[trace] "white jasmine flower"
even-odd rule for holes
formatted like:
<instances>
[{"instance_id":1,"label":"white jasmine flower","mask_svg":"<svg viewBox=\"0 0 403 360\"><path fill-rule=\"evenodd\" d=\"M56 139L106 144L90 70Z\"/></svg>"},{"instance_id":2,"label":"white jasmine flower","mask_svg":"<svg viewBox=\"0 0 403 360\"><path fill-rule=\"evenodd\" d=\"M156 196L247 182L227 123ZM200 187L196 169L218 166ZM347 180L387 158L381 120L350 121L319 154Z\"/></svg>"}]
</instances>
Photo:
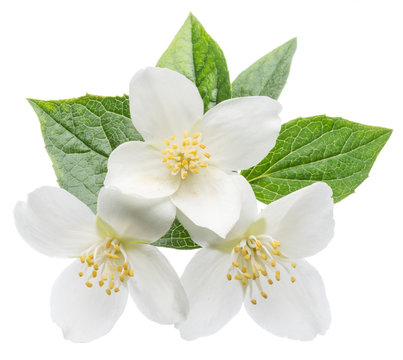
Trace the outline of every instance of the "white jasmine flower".
<instances>
[{"instance_id":1,"label":"white jasmine flower","mask_svg":"<svg viewBox=\"0 0 403 360\"><path fill-rule=\"evenodd\" d=\"M251 167L263 159L274 145L280 129L280 120L278 116L281 108L278 102L268 97L263 96L236 98L222 102L203 115L203 102L195 85L183 75L167 69L155 68L147 68L135 74L130 85L130 108L134 125L146 142L126 142L113 151L109 159L105 185L118 187L122 192L146 198L159 198L170 197L175 206L196 224L210 229L224 237L239 218L241 204L239 191L232 180L239 176L232 171Z\"/></svg>"},{"instance_id":2,"label":"white jasmine flower","mask_svg":"<svg viewBox=\"0 0 403 360\"><path fill-rule=\"evenodd\" d=\"M231 319L240 309L243 302L248 313L261 327L277 335L302 340L309 340L326 331L330 323L330 312L323 283L319 274L304 258L313 255L327 246L333 235L334 226L332 192L329 186L324 183L316 183L288 195L270 204L258 215L256 200L245 180L238 184L243 190L243 206L240 219L225 239L220 238L209 230L197 227L179 213L179 218L191 234L193 240L205 248L198 251L185 270L182 278L182 282L189 299L190 311L186 320L177 324L183 338L190 340L215 333Z\"/></svg>"},{"instance_id":3,"label":"white jasmine flower","mask_svg":"<svg viewBox=\"0 0 403 360\"><path fill-rule=\"evenodd\" d=\"M151 320L165 324L175 323L185 318L188 308L186 296L175 272L167 260L155 247L147 244L156 240L168 230L176 209L170 202L136 199L129 199L115 189L101 189L98 199L98 213L96 217L89 208L65 190L51 187L42 187L29 194L28 201L18 203L15 209L15 221L21 236L36 250L50 256L78 258L59 276L54 285L51 297L51 317L62 328L65 338L77 342L87 342L106 334L113 326L124 310L129 292L140 310Z\"/></svg>"}]
</instances>

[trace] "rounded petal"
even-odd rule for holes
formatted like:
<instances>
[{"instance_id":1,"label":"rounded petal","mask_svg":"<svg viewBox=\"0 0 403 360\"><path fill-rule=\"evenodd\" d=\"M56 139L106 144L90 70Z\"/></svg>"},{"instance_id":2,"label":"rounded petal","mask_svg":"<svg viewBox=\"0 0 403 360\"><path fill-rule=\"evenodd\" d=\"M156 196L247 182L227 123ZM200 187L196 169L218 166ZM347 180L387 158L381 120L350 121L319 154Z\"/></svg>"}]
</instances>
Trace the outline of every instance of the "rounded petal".
<instances>
[{"instance_id":1,"label":"rounded petal","mask_svg":"<svg viewBox=\"0 0 403 360\"><path fill-rule=\"evenodd\" d=\"M126 142L115 149L111 154L108 161L108 171L105 180L105 186L116 187L126 194L147 198L160 198L168 196L172 194L178 189L180 182L179 176L172 176L170 170L166 168L162 160L162 156L159 152L149 145L143 142Z\"/></svg>"},{"instance_id":2,"label":"rounded petal","mask_svg":"<svg viewBox=\"0 0 403 360\"><path fill-rule=\"evenodd\" d=\"M99 240L96 231L96 217L88 207L74 196L62 189L54 187L41 187L29 194L27 202L18 202L14 210L14 214L16 226L22 237L36 250L49 256L68 257L78 256L84 250Z\"/></svg>"},{"instance_id":3,"label":"rounded petal","mask_svg":"<svg viewBox=\"0 0 403 360\"><path fill-rule=\"evenodd\" d=\"M158 147L164 146L163 140L173 135L182 135L185 130L190 130L195 122L202 117L204 108L203 102L195 85L183 75L171 70L162 68L147 68L137 72L132 79L130 85L130 109L134 125L146 141Z\"/></svg>"},{"instance_id":4,"label":"rounded petal","mask_svg":"<svg viewBox=\"0 0 403 360\"><path fill-rule=\"evenodd\" d=\"M195 224L180 211L178 211L177 216L179 220L189 233L193 241L203 247L210 246L217 248L227 248L233 241L246 232L252 222L256 219L257 213L257 202L255 196L251 187L247 181L243 176L236 174L229 176L241 194L241 206L240 217L226 237L227 238L222 238L214 232L207 228L198 226Z\"/></svg>"},{"instance_id":5,"label":"rounded petal","mask_svg":"<svg viewBox=\"0 0 403 360\"><path fill-rule=\"evenodd\" d=\"M326 247L332 238L334 233L333 205L332 192L331 188L325 183L316 183L294 192L270 204L263 210L259 216L265 220L265 228L264 232L277 240L281 242L280 252L291 258L303 258L313 255Z\"/></svg>"},{"instance_id":6,"label":"rounded petal","mask_svg":"<svg viewBox=\"0 0 403 360\"><path fill-rule=\"evenodd\" d=\"M128 283L131 295L140 310L145 316L154 321L163 324L173 324L184 319L188 312L188 301L181 283L175 271L165 257L158 249L151 245L132 245L130 246L125 246L131 266L134 271L134 277L130 279Z\"/></svg>"},{"instance_id":7,"label":"rounded petal","mask_svg":"<svg viewBox=\"0 0 403 360\"><path fill-rule=\"evenodd\" d=\"M239 281L232 280L228 280L226 275L231 264L230 254L216 250L206 248L198 251L187 266L182 277L182 282L189 299L190 309L187 319L177 325L183 338L189 340L195 339L199 337L211 335L219 330L239 312L244 298L244 291Z\"/></svg>"},{"instance_id":8,"label":"rounded petal","mask_svg":"<svg viewBox=\"0 0 403 360\"><path fill-rule=\"evenodd\" d=\"M168 198L156 199L147 199L125 195L116 188L111 188L103 187L100 192L98 198L98 216L115 230L117 234L121 238L135 239L147 242L152 242L157 240L168 231L176 215L176 208Z\"/></svg>"},{"instance_id":9,"label":"rounded petal","mask_svg":"<svg viewBox=\"0 0 403 360\"><path fill-rule=\"evenodd\" d=\"M179 190L171 196L172 201L183 214L192 221L195 225L207 228L215 232L224 239L239 218L241 206L240 193L233 181L230 175L213 166L208 166L204 171L198 174L193 174L181 183Z\"/></svg>"},{"instance_id":10,"label":"rounded petal","mask_svg":"<svg viewBox=\"0 0 403 360\"><path fill-rule=\"evenodd\" d=\"M120 291L109 296L105 293L105 289L95 285L89 289L85 284L85 280L77 275L83 265L77 260L64 270L56 281L53 288L51 298L51 315L54 322L61 327L65 338L74 342L88 342L106 334L110 331L124 310L127 300L128 292L126 287L121 287Z\"/></svg>"},{"instance_id":11,"label":"rounded petal","mask_svg":"<svg viewBox=\"0 0 403 360\"><path fill-rule=\"evenodd\" d=\"M245 169L257 164L268 154L275 144L281 125L279 114L281 107L278 102L268 97L262 96L254 96L227 100L222 102L207 112L198 125L203 136L203 140L211 156L210 162L225 170L234 170Z\"/></svg>"},{"instance_id":12,"label":"rounded petal","mask_svg":"<svg viewBox=\"0 0 403 360\"><path fill-rule=\"evenodd\" d=\"M329 327L331 319L330 310L324 287L323 282L318 272L309 264L305 260L297 261L297 265L292 274L296 279L293 284L290 279L282 277L280 281L276 281L270 286L266 281L262 282L263 291L267 293L268 298L264 299L256 296L257 301L257 305L251 304L250 295L245 303L246 310L256 323L268 331L276 335L299 340L311 340L318 334L324 334ZM254 285L253 292L259 294L260 290Z\"/></svg>"}]
</instances>

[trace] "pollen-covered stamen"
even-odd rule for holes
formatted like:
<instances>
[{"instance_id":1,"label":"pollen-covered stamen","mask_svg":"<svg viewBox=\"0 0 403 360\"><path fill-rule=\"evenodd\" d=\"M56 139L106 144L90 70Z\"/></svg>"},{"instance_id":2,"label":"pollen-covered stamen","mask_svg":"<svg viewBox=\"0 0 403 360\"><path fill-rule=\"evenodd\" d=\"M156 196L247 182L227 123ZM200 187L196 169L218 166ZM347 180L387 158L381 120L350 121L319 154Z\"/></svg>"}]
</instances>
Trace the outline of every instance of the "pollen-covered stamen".
<instances>
[{"instance_id":1,"label":"pollen-covered stamen","mask_svg":"<svg viewBox=\"0 0 403 360\"><path fill-rule=\"evenodd\" d=\"M256 236L252 235L247 238L240 241L240 243L233 248L232 253L231 265L226 276L228 280L239 280L244 285L253 285L248 281L253 281L256 286L248 286L252 305L257 303L256 297L253 293L256 288L259 292L259 296L266 299L271 297L263 290L262 281L266 281L270 286L276 281L284 280L281 274L285 272L293 284L296 280L291 274L292 270L298 265L294 262L292 262L281 253L280 249L281 243L266 235L262 235Z\"/></svg>"},{"instance_id":2,"label":"pollen-covered stamen","mask_svg":"<svg viewBox=\"0 0 403 360\"><path fill-rule=\"evenodd\" d=\"M105 240L93 246L82 254L81 253L80 259L82 266L81 270L78 274L79 276L84 278L85 285L90 288L96 283L101 287L106 286L105 293L110 295L114 292L118 292L120 291L119 287L125 284L128 278L134 276L134 272L129 265L127 255L120 243L118 239L110 238L106 238Z\"/></svg>"},{"instance_id":3,"label":"pollen-covered stamen","mask_svg":"<svg viewBox=\"0 0 403 360\"><path fill-rule=\"evenodd\" d=\"M200 168L204 168L208 166L208 160L211 156L206 150L206 146L201 141L202 134L198 132L190 136L188 131L184 131L182 140L177 139L176 135L172 135L169 139L164 140L166 148L160 152L163 155L162 162L165 163L167 168L171 170L171 174L174 175L180 174L182 179L186 179L191 174L198 174Z\"/></svg>"}]
</instances>

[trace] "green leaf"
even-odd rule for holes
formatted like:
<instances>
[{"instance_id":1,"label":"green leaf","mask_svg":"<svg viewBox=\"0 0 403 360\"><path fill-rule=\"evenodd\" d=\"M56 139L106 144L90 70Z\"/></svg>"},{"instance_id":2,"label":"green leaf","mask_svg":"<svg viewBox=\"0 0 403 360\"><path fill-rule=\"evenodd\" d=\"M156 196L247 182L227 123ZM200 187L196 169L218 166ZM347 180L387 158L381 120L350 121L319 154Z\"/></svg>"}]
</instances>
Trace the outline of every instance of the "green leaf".
<instances>
[{"instance_id":1,"label":"green leaf","mask_svg":"<svg viewBox=\"0 0 403 360\"><path fill-rule=\"evenodd\" d=\"M181 28L167 49L158 61L157 66L171 69L184 75L196 84L204 103L205 112L222 101L231 98L231 86L226 61L223 53L218 44L213 40L193 14L190 14Z\"/></svg>"},{"instance_id":2,"label":"green leaf","mask_svg":"<svg viewBox=\"0 0 403 360\"><path fill-rule=\"evenodd\" d=\"M174 248L183 250L196 249L201 247L195 243L191 240L190 236L186 230L176 218L171 227L167 233L163 237L157 241L153 243L153 245L163 247Z\"/></svg>"},{"instance_id":3,"label":"green leaf","mask_svg":"<svg viewBox=\"0 0 403 360\"><path fill-rule=\"evenodd\" d=\"M78 98L65 100L49 101L27 99L39 117L42 133L47 151L52 161L59 185L87 204L95 213L98 193L103 184L107 169L107 161L110 154L116 147L127 141L143 139L133 126L130 117L128 96L118 97L106 97L88 95Z\"/></svg>"},{"instance_id":4,"label":"green leaf","mask_svg":"<svg viewBox=\"0 0 403 360\"><path fill-rule=\"evenodd\" d=\"M294 38L261 58L240 74L234 81L232 85L232 89L233 97L255 96L268 96L277 100L287 80L289 73L292 59L297 47L297 39Z\"/></svg>"},{"instance_id":5,"label":"green leaf","mask_svg":"<svg viewBox=\"0 0 403 360\"><path fill-rule=\"evenodd\" d=\"M336 203L351 194L368 176L369 172L379 153L393 131L389 129L364 125L339 118L334 118L321 115L312 117L296 119L283 125L279 136L276 145L264 160L254 167L242 172L252 186L258 200L268 204L292 192L318 181L325 181L333 190L333 198Z\"/></svg>"}]
</instances>

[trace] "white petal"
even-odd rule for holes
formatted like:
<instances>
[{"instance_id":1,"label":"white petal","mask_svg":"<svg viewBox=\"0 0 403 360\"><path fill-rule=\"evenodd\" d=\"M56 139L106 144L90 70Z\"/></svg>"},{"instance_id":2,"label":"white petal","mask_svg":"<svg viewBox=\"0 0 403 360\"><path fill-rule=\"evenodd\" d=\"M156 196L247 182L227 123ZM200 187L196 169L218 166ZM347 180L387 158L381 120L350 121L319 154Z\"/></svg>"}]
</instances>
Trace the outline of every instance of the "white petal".
<instances>
[{"instance_id":1,"label":"white petal","mask_svg":"<svg viewBox=\"0 0 403 360\"><path fill-rule=\"evenodd\" d=\"M95 283L91 289L85 285L85 280L77 275L81 268L82 264L77 260L64 270L56 281L53 288L51 298L51 315L54 322L61 327L65 338L75 342L88 342L106 334L110 331L124 310L127 300L128 292L126 287L121 287L120 292L108 296L105 292L105 287L101 288Z\"/></svg>"},{"instance_id":2,"label":"white petal","mask_svg":"<svg viewBox=\"0 0 403 360\"><path fill-rule=\"evenodd\" d=\"M180 211L178 211L177 216L179 220L188 231L193 241L203 247L208 246L213 246L216 248L222 247L226 248L233 243L233 240L244 234L251 224L256 219L257 213L257 202L255 196L251 187L247 181L243 176L236 174L229 176L241 194L241 208L240 217L225 239L220 237L214 232L205 227L201 227L196 225Z\"/></svg>"},{"instance_id":3,"label":"white petal","mask_svg":"<svg viewBox=\"0 0 403 360\"><path fill-rule=\"evenodd\" d=\"M162 324L173 324L184 319L188 312L188 301L181 283L175 271L165 257L158 249L151 245L133 245L128 248L125 244L125 249L128 253L130 264L134 271L134 277L130 279L128 283L131 295L138 307L147 318Z\"/></svg>"},{"instance_id":4,"label":"white petal","mask_svg":"<svg viewBox=\"0 0 403 360\"><path fill-rule=\"evenodd\" d=\"M89 208L75 197L66 191L62 189L54 187L41 187L29 194L27 202L21 202L17 203L14 212L16 227L23 238L35 249L40 252L50 256L68 257L77 256L84 250L99 240L96 231L96 217Z\"/></svg>"},{"instance_id":5,"label":"white petal","mask_svg":"<svg viewBox=\"0 0 403 360\"><path fill-rule=\"evenodd\" d=\"M135 239L147 242L152 242L157 240L168 231L176 215L176 208L168 198L156 199L146 199L125 195L115 188L102 187L98 197L98 216L115 230L117 234L121 238Z\"/></svg>"},{"instance_id":6,"label":"white petal","mask_svg":"<svg viewBox=\"0 0 403 360\"><path fill-rule=\"evenodd\" d=\"M210 161L225 170L234 170L245 169L257 164L266 156L275 144L278 135L280 130L281 122L278 115L281 110L281 107L278 102L268 97L262 96L230 99L220 103L207 112L198 125L203 136L203 140L211 157Z\"/></svg>"},{"instance_id":7,"label":"white petal","mask_svg":"<svg viewBox=\"0 0 403 360\"><path fill-rule=\"evenodd\" d=\"M108 171L105 180L105 186L116 187L126 194L130 195L134 195L146 198L160 198L168 196L175 192L178 188L180 181L179 176L172 176L169 169L168 170L162 161L163 157L158 151L149 145L143 142L126 142L114 150L111 154L108 161Z\"/></svg>"},{"instance_id":8,"label":"white petal","mask_svg":"<svg viewBox=\"0 0 403 360\"><path fill-rule=\"evenodd\" d=\"M173 202L183 214L187 217L194 223L199 226L207 228L215 232L220 236L224 238L234 225L239 218L241 206L241 196L239 191L233 182L230 175L217 168L209 165L204 171L198 174L193 174L181 183L179 190L171 196Z\"/></svg>"},{"instance_id":9,"label":"white petal","mask_svg":"<svg viewBox=\"0 0 403 360\"><path fill-rule=\"evenodd\" d=\"M137 72L132 79L130 85L130 108L134 125L146 141L158 147L164 146L163 140L173 135L181 136L185 130L190 130L195 122L200 119L203 114L203 102L195 85L184 76L172 70L159 68L147 68Z\"/></svg>"},{"instance_id":10,"label":"white petal","mask_svg":"<svg viewBox=\"0 0 403 360\"><path fill-rule=\"evenodd\" d=\"M226 276L231 263L230 254L206 248L198 251L187 266L182 277L182 282L189 299L190 309L187 319L177 325L183 339L191 340L203 336L208 336L218 331L238 313L244 298L244 292L242 286L239 281L233 280L228 280Z\"/></svg>"},{"instance_id":11,"label":"white petal","mask_svg":"<svg viewBox=\"0 0 403 360\"><path fill-rule=\"evenodd\" d=\"M316 183L292 193L268 205L259 216L265 219L266 225L265 233L280 241L281 245L279 249L282 253L291 258L302 258L311 256L318 252L327 246L333 236L334 228L332 190L326 183Z\"/></svg>"},{"instance_id":12,"label":"white petal","mask_svg":"<svg viewBox=\"0 0 403 360\"><path fill-rule=\"evenodd\" d=\"M268 295L267 300L259 296L260 290L255 287L254 292L257 303L256 305L251 304L249 296L245 304L246 309L250 315L260 326L276 335L299 340L311 340L318 334L324 334L329 327L331 318L329 306L324 287L323 282L318 272L309 264L305 260L297 261L297 267L293 270L292 274L297 280L293 283L281 272L282 277L280 281L274 281L274 285L268 285L266 281L263 282L263 289Z\"/></svg>"}]
</instances>

